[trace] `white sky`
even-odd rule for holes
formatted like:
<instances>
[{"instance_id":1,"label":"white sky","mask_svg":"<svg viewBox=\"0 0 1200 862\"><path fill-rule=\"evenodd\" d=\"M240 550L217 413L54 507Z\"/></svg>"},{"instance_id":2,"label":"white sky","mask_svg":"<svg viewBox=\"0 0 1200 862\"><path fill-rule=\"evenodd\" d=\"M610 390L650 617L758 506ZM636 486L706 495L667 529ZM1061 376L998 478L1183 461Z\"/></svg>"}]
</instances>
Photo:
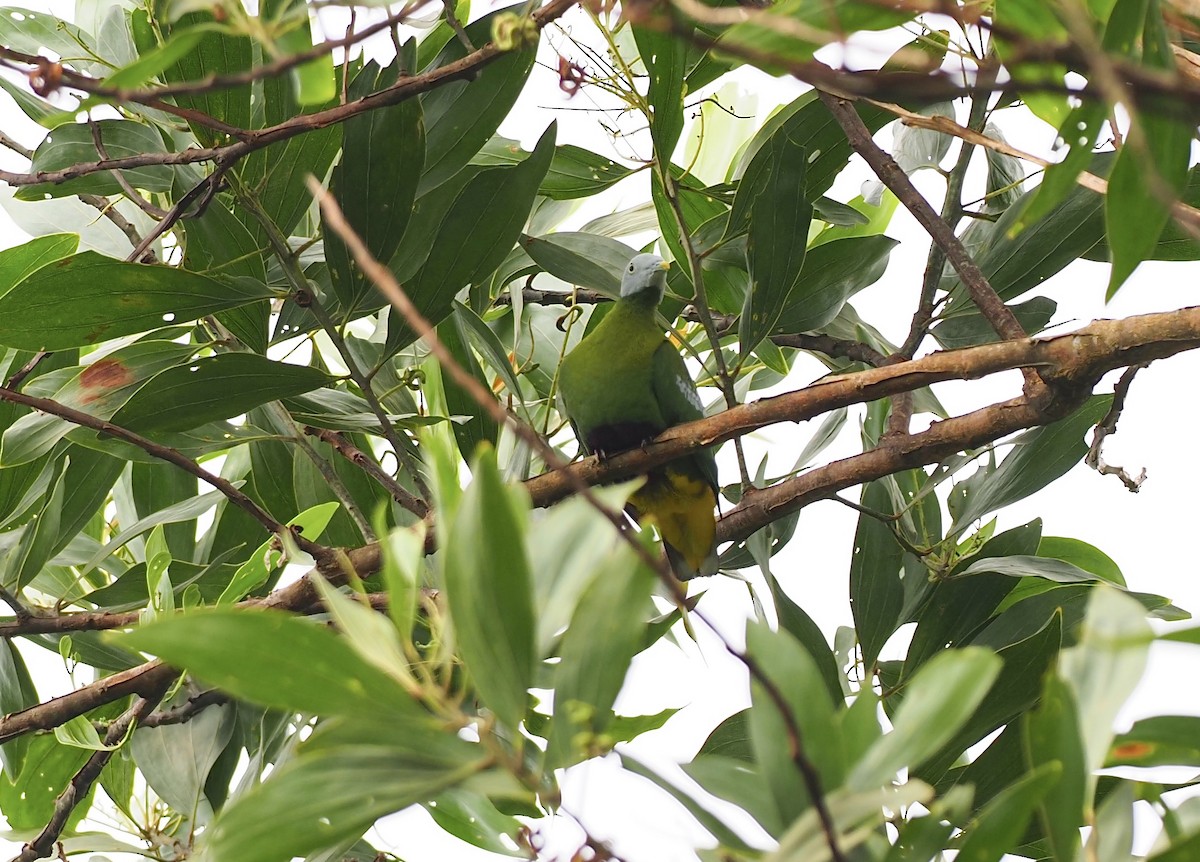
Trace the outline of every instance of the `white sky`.
<instances>
[{"instance_id":1,"label":"white sky","mask_svg":"<svg viewBox=\"0 0 1200 862\"><path fill-rule=\"evenodd\" d=\"M1195 495L1200 469L1190 435L1198 417L1195 381L1200 378L1200 356L1192 353L1159 362L1137 375L1117 432L1106 441L1105 460L1136 472L1145 466L1149 476L1139 495L1129 494L1115 477L1102 477L1081 465L1040 494L1001 511L998 532L1041 516L1044 535L1072 536L1090 542L1113 557L1134 589L1166 595L1184 609L1200 609L1200 586L1189 532L1195 528ZM617 707L626 714L654 713L667 707L686 707L661 730L643 736L628 750L686 784L671 763L690 758L703 738L720 720L748 703L748 687L741 669L702 628L700 642L677 648L664 644L638 659ZM610 759L573 770L564 782L566 808L581 816L596 836L613 839L616 851L630 862L692 860L692 842L706 843L683 813L640 779L622 774ZM787 591L817 621L831 643L836 627L851 624L846 576L857 515L834 501L812 505L801 514L796 536L772 566ZM1174 309L1195 303L1200 295L1200 264L1148 262L1138 269L1111 304L1104 305L1108 266L1078 261L1037 291L1060 302L1054 322L1070 328L1100 318ZM903 340L916 302L929 240L901 207L886 233L899 240L884 278L852 300L858 311L893 341ZM575 109L591 106L586 92L570 100L558 90L556 73L538 67L522 107L500 130L530 147L551 119L559 121L559 143L574 143L609 154L613 144L592 113ZM1200 689L1193 683L1194 647L1156 644L1145 679L1119 718L1122 725L1151 714L1200 714ZM421 825L429 816L419 811L388 818L369 838L407 858L493 859ZM743 620L752 613L743 583L716 577L695 587L711 594L702 605L732 642L741 643ZM1019 393L1020 376L1013 372L981 381L940 384L935 390L952 415ZM797 84L743 71L735 78L757 104L757 119L742 121L749 135L773 107L791 100L803 89ZM770 451L773 467L787 468L818 423L773 427L747 443L751 453ZM1013 145L1046 155L1055 133L1021 111L1008 110L993 117ZM645 173L588 203L566 226L574 227L603 212L647 199ZM37 131L0 95L0 127L32 146ZM576 847L577 833L564 817L542 830L549 849L568 855ZM29 650L43 659L35 665L43 695L54 694L65 682L58 662L42 651ZM857 158L830 195L848 201L872 175ZM857 417L821 457L823 462L859 451ZM825 373L818 361L798 359L789 385L799 387ZM915 177L918 187L938 206L945 184L928 171ZM619 143L617 154L648 154L645 135ZM15 245L23 239L0 212L1 245ZM964 197L970 201L982 191L982 170L975 170ZM31 8L70 16L70 4L39 2ZM563 22L581 35L588 26L577 10ZM721 463L726 482L736 474L727 445ZM887 657L903 656L903 632L888 646ZM5 168L22 166L8 154L0 153ZM326 19L329 36L340 32L335 22ZM558 34L551 43L569 48ZM476 15L491 10L477 3Z\"/></svg>"}]
</instances>

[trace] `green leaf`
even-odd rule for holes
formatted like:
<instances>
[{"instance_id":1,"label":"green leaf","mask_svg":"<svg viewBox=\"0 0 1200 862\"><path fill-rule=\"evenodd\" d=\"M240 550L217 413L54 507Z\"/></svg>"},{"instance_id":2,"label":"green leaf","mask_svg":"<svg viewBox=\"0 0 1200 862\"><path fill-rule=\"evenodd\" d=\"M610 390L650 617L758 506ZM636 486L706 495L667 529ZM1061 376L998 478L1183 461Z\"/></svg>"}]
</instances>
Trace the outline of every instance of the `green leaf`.
<instances>
[{"instance_id":1,"label":"green leaf","mask_svg":"<svg viewBox=\"0 0 1200 862\"><path fill-rule=\"evenodd\" d=\"M35 151L30 170L35 173L58 171L80 164L98 161L100 157L89 124L72 124L59 125L49 133ZM110 158L121 158L146 154L167 154L162 139L153 127L128 120L101 120L94 122ZM108 173L95 173L60 182L21 186L16 192L17 200L36 201L48 197L60 197L85 192L100 195L122 194L121 185ZM122 176L135 188L153 192L166 192L171 190L174 180L174 168L164 165L149 165L121 170Z\"/></svg>"},{"instance_id":2,"label":"green leaf","mask_svg":"<svg viewBox=\"0 0 1200 862\"><path fill-rule=\"evenodd\" d=\"M777 837L784 831L770 790L760 770L743 760L712 755L702 755L681 766L685 773L708 793L730 802L752 815L756 822L770 834Z\"/></svg>"},{"instance_id":3,"label":"green leaf","mask_svg":"<svg viewBox=\"0 0 1200 862\"><path fill-rule=\"evenodd\" d=\"M822 788L831 789L841 786L845 768L841 742L837 735L832 702L824 693L824 684L816 664L800 644L785 631L773 632L763 624L750 623L746 632L747 651L759 669L785 704L790 715L785 716L774 696L756 673L751 680L752 706L748 720L755 756L774 797L780 823L790 823L811 805L805 781L791 754L789 721L803 742L804 753L820 775Z\"/></svg>"},{"instance_id":4,"label":"green leaf","mask_svg":"<svg viewBox=\"0 0 1200 862\"><path fill-rule=\"evenodd\" d=\"M1200 259L1200 242L1172 217L1167 223L1155 246L1149 252L1146 259L1170 261L1192 261ZM1187 185L1180 198L1182 203L1192 207L1200 206L1200 165L1193 167L1189 172ZM1108 261L1112 258L1106 242L1103 239L1084 254L1085 259L1097 261Z\"/></svg>"},{"instance_id":5,"label":"green leaf","mask_svg":"<svg viewBox=\"0 0 1200 862\"><path fill-rule=\"evenodd\" d=\"M283 862L361 835L379 817L429 799L484 769L488 759L476 746L460 742L452 748L426 752L396 750L378 745L344 746L302 755L278 768L267 781L253 788L222 813L206 832L207 857L214 862Z\"/></svg>"},{"instance_id":6,"label":"green leaf","mask_svg":"<svg viewBox=\"0 0 1200 862\"><path fill-rule=\"evenodd\" d=\"M377 260L389 261L399 246L410 217L426 155L424 118L419 100L414 98L351 118L343 127L343 150L340 163L333 173L331 188L349 224ZM363 293L370 289L370 282L359 272L343 266L331 266L333 285L344 308L353 308ZM370 62L351 85L351 98L359 98L392 83L396 75L395 66L382 70ZM335 233L326 227L324 233L327 255L332 260L332 245L339 245L338 254L345 259L346 253Z\"/></svg>"},{"instance_id":7,"label":"green leaf","mask_svg":"<svg viewBox=\"0 0 1200 862\"><path fill-rule=\"evenodd\" d=\"M1137 113L1111 173L1105 203L1107 236L1113 264L1105 300L1110 299L1142 260L1150 256L1170 215L1170 207L1179 197L1187 183L1194 124L1147 106ZM1105 34L1105 47L1110 48L1114 42L1120 51L1132 55L1136 50L1139 25L1142 31L1141 62L1147 69L1168 74L1175 72L1177 61L1170 33L1164 24L1158 3L1149 3L1144 0L1117 0Z\"/></svg>"},{"instance_id":8,"label":"green leaf","mask_svg":"<svg viewBox=\"0 0 1200 862\"><path fill-rule=\"evenodd\" d=\"M992 326L977 309L964 305L952 315L944 318L930 332L943 348L949 350L995 342L1001 340ZM1046 328L1057 309L1057 302L1047 297L1035 297L1022 303L1010 305L1010 309L1026 333L1033 335Z\"/></svg>"},{"instance_id":9,"label":"green leaf","mask_svg":"<svg viewBox=\"0 0 1200 862\"><path fill-rule=\"evenodd\" d=\"M1134 783L1130 781L1120 781L1115 789L1107 795L1097 809L1095 822L1084 852L1093 853L1098 862L1126 862L1132 854L1134 837Z\"/></svg>"},{"instance_id":10,"label":"green leaf","mask_svg":"<svg viewBox=\"0 0 1200 862\"><path fill-rule=\"evenodd\" d=\"M232 418L268 402L298 395L329 384L330 378L317 368L272 361L265 357L247 353L221 353L162 371L149 380L112 416L116 424L142 432L187 430L215 420Z\"/></svg>"},{"instance_id":11,"label":"green leaf","mask_svg":"<svg viewBox=\"0 0 1200 862\"><path fill-rule=\"evenodd\" d=\"M218 605L236 602L265 583L284 561L285 556L276 539L271 538L261 544L236 571L216 601ZM288 522L289 526L297 527L303 535L311 540L319 539L341 504L334 501L315 505L298 514Z\"/></svg>"},{"instance_id":12,"label":"green leaf","mask_svg":"<svg viewBox=\"0 0 1200 862\"><path fill-rule=\"evenodd\" d=\"M784 592L777 579L769 572L763 571L771 593L780 627L794 637L808 652L820 673L831 700L836 705L841 705L844 699L841 674L836 659L820 629L810 616Z\"/></svg>"},{"instance_id":13,"label":"green leaf","mask_svg":"<svg viewBox=\"0 0 1200 862\"><path fill-rule=\"evenodd\" d=\"M81 369L54 391L53 400L101 419L109 419L143 382L159 371L188 358L195 347L161 341L145 340L115 351ZM32 412L22 416L5 430L0 442L0 464L7 466L26 463L50 451L57 442L74 430L76 426L54 415ZM62 371L64 376L76 371L73 367Z\"/></svg>"},{"instance_id":14,"label":"green leaf","mask_svg":"<svg viewBox=\"0 0 1200 862\"><path fill-rule=\"evenodd\" d=\"M520 834L526 827L514 817L500 812L488 798L478 793L458 788L443 792L424 806L438 826L450 834L468 843L492 853L525 858L525 853L517 849Z\"/></svg>"},{"instance_id":15,"label":"green leaf","mask_svg":"<svg viewBox=\"0 0 1200 862\"><path fill-rule=\"evenodd\" d=\"M36 515L21 528L20 537L15 547L4 559L2 584L8 590L17 592L37 575L51 558L59 541L59 530L65 486L63 480L70 461L63 460L48 488L42 505Z\"/></svg>"},{"instance_id":16,"label":"green leaf","mask_svg":"<svg viewBox=\"0 0 1200 862\"><path fill-rule=\"evenodd\" d=\"M312 196L305 183L307 175L325 177L341 147L341 130L339 126L332 125L322 129L315 129L250 154L240 171L244 184L253 191L263 211L269 214L281 233L286 236L292 233L312 205ZM260 247L268 247L265 230L253 219L245 222ZM287 108L294 111L294 106L287 100Z\"/></svg>"},{"instance_id":17,"label":"green leaf","mask_svg":"<svg viewBox=\"0 0 1200 862\"><path fill-rule=\"evenodd\" d=\"M567 200L591 196L610 187L632 173L630 169L607 158L573 145L557 146L550 167L539 188L539 194L555 200Z\"/></svg>"},{"instance_id":18,"label":"green leaf","mask_svg":"<svg viewBox=\"0 0 1200 862\"><path fill-rule=\"evenodd\" d=\"M1017 845L1035 808L1060 778L1062 767L1056 760L1044 763L994 797L964 829L965 838L955 859L964 862L997 862Z\"/></svg>"},{"instance_id":19,"label":"green leaf","mask_svg":"<svg viewBox=\"0 0 1200 862\"><path fill-rule=\"evenodd\" d=\"M1091 396L1086 404L1070 416L1049 425L1029 431L1016 438L1014 448L982 486L955 515L955 523L961 529L989 513L1029 496L1062 476L1084 457L1088 448L1082 436L1105 415L1111 403L1111 395Z\"/></svg>"},{"instance_id":20,"label":"green leaf","mask_svg":"<svg viewBox=\"0 0 1200 862\"><path fill-rule=\"evenodd\" d=\"M144 332L171 323L183 323L272 295L266 285L225 284L172 267L128 263L104 257L94 252L83 252L38 270L0 297L0 344L35 350L53 350L97 343L121 336Z\"/></svg>"},{"instance_id":21,"label":"green leaf","mask_svg":"<svg viewBox=\"0 0 1200 862\"><path fill-rule=\"evenodd\" d=\"M473 537L471 541L454 541L447 546L444 570L447 599L461 655L482 701L514 732L525 715L528 689L533 683L535 626L531 574L523 540L527 501L518 499L502 483L493 449L481 447L472 467L473 481L464 494L455 515L450 535Z\"/></svg>"},{"instance_id":22,"label":"green leaf","mask_svg":"<svg viewBox=\"0 0 1200 862\"><path fill-rule=\"evenodd\" d=\"M1054 763L1060 764L1059 777L1038 807L1042 826L1055 858L1069 860L1078 858L1080 846L1079 826L1085 822L1085 801L1088 797L1086 788L1088 768L1083 753L1078 710L1075 700L1066 684L1056 676L1050 674L1045 681L1040 702L1036 710L1026 714L1023 723L1025 739L1026 762L1032 766Z\"/></svg>"},{"instance_id":23,"label":"green leaf","mask_svg":"<svg viewBox=\"0 0 1200 862\"><path fill-rule=\"evenodd\" d=\"M6 715L20 711L39 702L38 694L23 657L17 649L13 640L5 640L0 646L0 710ZM6 741L0 748L4 776L11 779L20 774L32 736L26 735Z\"/></svg>"},{"instance_id":24,"label":"green leaf","mask_svg":"<svg viewBox=\"0 0 1200 862\"><path fill-rule=\"evenodd\" d=\"M233 705L225 704L204 709L184 723L138 728L132 736L131 752L139 770L155 793L174 810L186 816L191 816L201 802L206 779L231 737L235 726Z\"/></svg>"},{"instance_id":25,"label":"green leaf","mask_svg":"<svg viewBox=\"0 0 1200 862\"><path fill-rule=\"evenodd\" d=\"M426 126L426 157L419 187L420 195L448 180L468 163L492 136L510 112L525 84L535 60L536 49L528 48L506 52L483 68L469 83L440 87L421 97ZM474 44L480 45L490 41L492 21L511 9L501 9L468 25L465 31ZM429 68L440 68L462 59L466 52L459 39L451 39Z\"/></svg>"},{"instance_id":26,"label":"green leaf","mask_svg":"<svg viewBox=\"0 0 1200 862\"><path fill-rule=\"evenodd\" d=\"M649 600L657 576L639 561L630 547L622 545L595 570L590 583L581 595L560 650L561 660L555 672L554 712L546 758L547 769L572 764L599 742L595 738L603 735L613 717L612 706L623 684L631 659L641 648L648 618L654 609Z\"/></svg>"},{"instance_id":27,"label":"green leaf","mask_svg":"<svg viewBox=\"0 0 1200 862\"><path fill-rule=\"evenodd\" d=\"M164 78L171 84L202 80L208 77L249 72L253 62L253 42L248 36L230 32L225 28L213 30L214 14L207 11L187 13L174 22L169 32L169 39L179 38L180 34L192 28L201 28L206 31L196 46L164 70ZM204 88L198 92L176 95L173 100L182 107L191 108L239 129L252 128L251 87L248 83L234 86ZM223 143L226 135L199 123L189 122L192 132L201 143L210 146Z\"/></svg>"},{"instance_id":28,"label":"green leaf","mask_svg":"<svg viewBox=\"0 0 1200 862\"><path fill-rule=\"evenodd\" d=\"M686 73L687 47L684 42L670 33L634 25L632 30L638 53L650 78L646 98L649 108L648 118L656 161L663 167L670 165L672 156L683 130L684 120L684 81Z\"/></svg>"},{"instance_id":29,"label":"green leaf","mask_svg":"<svg viewBox=\"0 0 1200 862\"><path fill-rule=\"evenodd\" d=\"M814 52L834 38L833 33L852 33L859 30L885 30L899 25L912 18L912 13L898 8L883 7L861 0L785 0L770 8L770 14L755 17L732 26L722 34L720 43L729 44L733 53L739 48L754 51L754 56L772 58L757 65L769 74L782 74L790 63L805 63L812 60ZM784 19L784 23L772 22L777 17Z\"/></svg>"},{"instance_id":30,"label":"green leaf","mask_svg":"<svg viewBox=\"0 0 1200 862\"><path fill-rule=\"evenodd\" d=\"M290 70L290 81L296 102L304 106L320 106L330 102L337 96L337 82L331 54L325 53ZM277 21L290 20L291 26L276 36L272 54L278 56L296 55L310 50L313 46L311 27L305 4L300 0L283 0L285 1L264 3L259 16Z\"/></svg>"},{"instance_id":31,"label":"green leaf","mask_svg":"<svg viewBox=\"0 0 1200 862\"><path fill-rule=\"evenodd\" d=\"M691 795L669 782L647 766L639 762L626 752L618 752L623 768L646 779L667 793L686 809L691 816L723 846L744 852L755 852L720 817Z\"/></svg>"},{"instance_id":32,"label":"green leaf","mask_svg":"<svg viewBox=\"0 0 1200 862\"><path fill-rule=\"evenodd\" d=\"M592 234L564 232L538 237L522 237L520 245L541 269L572 285L599 291L614 299L619 297L622 274L629 262L638 253L623 242Z\"/></svg>"},{"instance_id":33,"label":"green leaf","mask_svg":"<svg viewBox=\"0 0 1200 862\"><path fill-rule=\"evenodd\" d=\"M1114 738L1104 764L1105 768L1116 766L1200 766L1200 717L1181 715L1155 715L1136 721L1130 729Z\"/></svg>"},{"instance_id":34,"label":"green leaf","mask_svg":"<svg viewBox=\"0 0 1200 862\"><path fill-rule=\"evenodd\" d=\"M137 60L119 69L106 77L103 82L107 88L130 90L137 89L168 68L178 63L195 50L200 41L207 34L221 32L221 28L214 24L201 25L173 33L165 42L156 45L148 51L141 52Z\"/></svg>"},{"instance_id":35,"label":"green leaf","mask_svg":"<svg viewBox=\"0 0 1200 862\"><path fill-rule=\"evenodd\" d=\"M1041 690L1041 678L1058 654L1063 636L1063 615L1055 612L1038 630L1016 642L1005 646L996 652L1004 664L999 676L978 707L949 742L917 770L921 778L940 782L948 770L960 759L966 749L1000 726L1017 718L1034 705ZM982 637L974 642L992 649ZM944 656L956 651L947 651Z\"/></svg>"},{"instance_id":36,"label":"green leaf","mask_svg":"<svg viewBox=\"0 0 1200 862\"><path fill-rule=\"evenodd\" d=\"M219 491L213 490L158 509L126 527L97 550L89 560L84 564L86 568L94 567L115 551L137 537L160 525L184 522L194 520L218 503L225 496ZM241 480L233 482L235 487L242 485Z\"/></svg>"},{"instance_id":37,"label":"green leaf","mask_svg":"<svg viewBox=\"0 0 1200 862\"><path fill-rule=\"evenodd\" d=\"M1142 677L1153 632L1138 601L1101 583L1092 591L1078 644L1062 652L1059 666L1062 677L1073 693L1081 723L1086 768L1090 771L1101 767L1107 755L1113 734L1113 725L1120 710ZM1093 775L1088 787L1095 787Z\"/></svg>"},{"instance_id":38,"label":"green leaf","mask_svg":"<svg viewBox=\"0 0 1200 862\"><path fill-rule=\"evenodd\" d=\"M60 744L53 734L34 735L29 744L25 762L18 777L14 780L7 775L0 776L0 805L10 830L41 830L54 814L56 799L91 754L86 749ZM0 13L0 20L6 17Z\"/></svg>"},{"instance_id":39,"label":"green leaf","mask_svg":"<svg viewBox=\"0 0 1200 862\"><path fill-rule=\"evenodd\" d=\"M1096 247L1104 238L1104 197L1077 185L1069 189L1062 200L1045 215L1022 229L1023 220L1037 190L1027 192L1003 213L996 222L975 221L963 236L964 241L970 240L977 263L1001 299L1010 300L1035 287ZM969 301L955 273L948 265L941 281L942 290L952 290L955 295L943 317L964 309ZM1112 153L1094 155L1089 170L1100 176L1107 175L1111 166Z\"/></svg>"},{"instance_id":40,"label":"green leaf","mask_svg":"<svg viewBox=\"0 0 1200 862\"><path fill-rule=\"evenodd\" d=\"M21 86L17 85L5 78L0 78L0 87L12 98L23 113L31 120L48 129L53 129L59 126L75 122L76 111L59 109L49 102L36 97Z\"/></svg>"},{"instance_id":41,"label":"green leaf","mask_svg":"<svg viewBox=\"0 0 1200 862\"><path fill-rule=\"evenodd\" d=\"M419 310L433 323L438 323L451 311L454 297L462 287L488 277L510 252L528 218L538 188L552 157L555 129L553 123L539 141L532 156L515 168L492 168L473 177L455 199L439 228L424 264L408 285L410 297ZM401 322L395 335L389 330L389 343L402 346L416 339L414 334ZM394 314L391 321L400 323Z\"/></svg>"},{"instance_id":42,"label":"green leaf","mask_svg":"<svg viewBox=\"0 0 1200 862\"><path fill-rule=\"evenodd\" d=\"M102 751L113 750L120 745L105 745L92 722L83 716L75 716L64 723L54 727L54 736L61 744L92 751Z\"/></svg>"},{"instance_id":43,"label":"green leaf","mask_svg":"<svg viewBox=\"0 0 1200 862\"><path fill-rule=\"evenodd\" d=\"M1019 219L1015 225L1015 230L1023 230L1052 213L1076 187L1076 179L1092 158L1093 149L1108 114L1108 107L1100 101L1089 101L1074 108L1059 128L1058 138L1068 147L1068 151L1061 161L1047 168L1038 187L1030 193Z\"/></svg>"},{"instance_id":44,"label":"green leaf","mask_svg":"<svg viewBox=\"0 0 1200 862\"><path fill-rule=\"evenodd\" d=\"M775 326L774 332L791 334L818 330L832 321L850 297L875 282L884 274L892 250L900 243L881 234L832 240L810 248L805 255L796 287Z\"/></svg>"},{"instance_id":45,"label":"green leaf","mask_svg":"<svg viewBox=\"0 0 1200 862\"><path fill-rule=\"evenodd\" d=\"M1073 583L1089 583L1101 580L1099 576L1062 560L1035 556L1014 555L981 560L956 573L955 577L967 577L983 573L995 573L1015 577L1040 577L1056 583L1068 584Z\"/></svg>"},{"instance_id":46,"label":"green leaf","mask_svg":"<svg viewBox=\"0 0 1200 862\"><path fill-rule=\"evenodd\" d=\"M348 642L323 626L279 611L252 609L210 609L157 621L126 634L108 636L115 643L154 654L174 665L185 668L236 697L274 708L324 715L336 714L386 716L395 721L413 717L417 705L397 683L360 657Z\"/></svg>"},{"instance_id":47,"label":"green leaf","mask_svg":"<svg viewBox=\"0 0 1200 862\"><path fill-rule=\"evenodd\" d=\"M751 283L742 312L739 328L741 354L744 358L765 337L774 331L785 309L802 298L796 296L805 257L807 238L812 208L805 195L806 150L783 135L771 138L751 163L747 174L754 172L757 182L739 187L739 195L752 194L747 254ZM760 162L766 162L763 170L757 167Z\"/></svg>"},{"instance_id":48,"label":"green leaf","mask_svg":"<svg viewBox=\"0 0 1200 862\"><path fill-rule=\"evenodd\" d=\"M72 23L38 11L15 7L8 7L0 10L0 42L11 49L30 54L37 54L47 48L65 62L92 59L88 54L88 46L96 44L91 35Z\"/></svg>"},{"instance_id":49,"label":"green leaf","mask_svg":"<svg viewBox=\"0 0 1200 862\"><path fill-rule=\"evenodd\" d=\"M977 576L967 580L957 577L968 567L961 564L952 571L952 576L936 583L921 609L905 661L904 676L909 677L927 660L947 648L960 646L970 641L1016 586L1012 578L982 573L987 570L981 567ZM986 567L993 560L1003 561L1010 555L1032 552L1037 548L1041 533L1041 520L1036 519L1027 524L1004 532L990 539L969 562L970 566Z\"/></svg>"},{"instance_id":50,"label":"green leaf","mask_svg":"<svg viewBox=\"0 0 1200 862\"><path fill-rule=\"evenodd\" d=\"M213 202L201 215L186 219L187 239L184 261L185 269L218 278L246 278L267 282L264 250L243 222L221 203ZM265 354L268 341L268 327L270 315L270 301L262 300L217 313L217 319L230 330L232 334L257 353Z\"/></svg>"},{"instance_id":51,"label":"green leaf","mask_svg":"<svg viewBox=\"0 0 1200 862\"><path fill-rule=\"evenodd\" d=\"M814 92L803 94L769 118L751 140L734 168L734 176L744 179L752 160L767 141L778 134L786 135L795 145L803 147L812 156L805 171L807 197L814 202L829 190L838 174L845 168L853 152L840 125ZM854 106L860 117L871 132L876 132L895 119L893 115L875 106L857 101Z\"/></svg>"},{"instance_id":52,"label":"green leaf","mask_svg":"<svg viewBox=\"0 0 1200 862\"><path fill-rule=\"evenodd\" d=\"M34 238L25 243L0 251L0 295L1 297L26 278L46 266L76 252L80 240L77 234L62 233Z\"/></svg>"},{"instance_id":53,"label":"green leaf","mask_svg":"<svg viewBox=\"0 0 1200 862\"><path fill-rule=\"evenodd\" d=\"M850 599L855 625L862 651L864 665L869 668L873 666L884 644L897 627L904 599L900 575L903 562L903 550L886 524L866 514L860 514L850 566ZM893 502L883 482L871 482L864 486L860 504L873 512L891 513Z\"/></svg>"},{"instance_id":54,"label":"green leaf","mask_svg":"<svg viewBox=\"0 0 1200 862\"><path fill-rule=\"evenodd\" d=\"M451 425L460 451L469 459L482 443L496 444L500 429L491 416L478 402L469 391L447 375L442 380L446 411L449 415L469 417L467 421ZM457 363L487 390L491 385L469 344L466 334L472 322L491 333L486 324L469 308L455 300L453 316L441 322L437 329L438 337ZM512 374L505 356L505 365ZM520 390L511 390L519 395Z\"/></svg>"},{"instance_id":55,"label":"green leaf","mask_svg":"<svg viewBox=\"0 0 1200 862\"><path fill-rule=\"evenodd\" d=\"M595 195L630 175L633 171L605 157L573 145L557 146L549 169L539 188L539 195L555 200L570 200ZM471 164L487 167L517 165L531 154L522 149L519 142L496 135L471 159Z\"/></svg>"},{"instance_id":56,"label":"green leaf","mask_svg":"<svg viewBox=\"0 0 1200 862\"><path fill-rule=\"evenodd\" d=\"M902 767L918 767L948 742L971 717L1001 672L1003 661L988 649L966 647L941 653L928 661L906 685L903 700L892 717L893 730L874 744L854 767L847 782L849 788L867 789L889 781Z\"/></svg>"}]
</instances>

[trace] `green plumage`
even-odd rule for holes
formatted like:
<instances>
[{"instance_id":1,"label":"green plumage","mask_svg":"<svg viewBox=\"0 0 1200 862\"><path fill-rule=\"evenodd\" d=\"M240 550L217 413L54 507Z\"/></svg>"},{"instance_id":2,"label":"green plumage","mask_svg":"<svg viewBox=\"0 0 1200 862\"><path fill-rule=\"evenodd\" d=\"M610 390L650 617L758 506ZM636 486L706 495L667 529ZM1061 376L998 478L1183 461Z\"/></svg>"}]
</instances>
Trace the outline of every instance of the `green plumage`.
<instances>
[{"instance_id":1,"label":"green plumage","mask_svg":"<svg viewBox=\"0 0 1200 862\"><path fill-rule=\"evenodd\" d=\"M563 360L559 374L559 386L566 411L585 451L611 453L637 446L672 426L704 417L702 403L682 358L665 337L654 316L665 287L665 264L657 256L645 254L635 257L624 275L621 298L603 319ZM712 451L703 450L653 471L631 502L640 515L653 519L658 526L677 575L682 578L715 573L715 515L717 469Z\"/></svg>"}]
</instances>

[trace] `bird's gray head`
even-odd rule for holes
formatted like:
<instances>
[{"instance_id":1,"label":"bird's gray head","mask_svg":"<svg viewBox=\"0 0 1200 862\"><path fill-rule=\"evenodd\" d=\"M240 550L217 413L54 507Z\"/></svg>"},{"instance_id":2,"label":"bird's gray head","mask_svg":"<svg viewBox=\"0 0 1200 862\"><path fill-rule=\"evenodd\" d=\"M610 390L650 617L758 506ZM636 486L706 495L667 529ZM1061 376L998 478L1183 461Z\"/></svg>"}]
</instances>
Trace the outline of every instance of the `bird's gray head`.
<instances>
[{"instance_id":1,"label":"bird's gray head","mask_svg":"<svg viewBox=\"0 0 1200 862\"><path fill-rule=\"evenodd\" d=\"M620 295L623 298L642 295L652 295L656 304L662 299L665 290L666 276L669 264L658 255L643 253L634 257L626 267L622 279Z\"/></svg>"}]
</instances>

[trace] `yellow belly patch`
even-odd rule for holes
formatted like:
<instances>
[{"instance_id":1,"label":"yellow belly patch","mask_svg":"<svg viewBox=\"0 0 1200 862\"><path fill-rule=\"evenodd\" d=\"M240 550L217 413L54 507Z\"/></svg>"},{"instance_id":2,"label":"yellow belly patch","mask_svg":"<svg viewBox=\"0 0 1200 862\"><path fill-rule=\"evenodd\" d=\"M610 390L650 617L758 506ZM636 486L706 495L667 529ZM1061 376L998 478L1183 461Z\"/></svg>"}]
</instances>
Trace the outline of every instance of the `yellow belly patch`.
<instances>
[{"instance_id":1,"label":"yellow belly patch","mask_svg":"<svg viewBox=\"0 0 1200 862\"><path fill-rule=\"evenodd\" d=\"M659 531L664 542L676 550L693 570L698 571L712 552L715 540L715 492L705 481L669 467L662 473L654 476L630 498L630 502L637 511L642 521L653 523Z\"/></svg>"}]
</instances>

